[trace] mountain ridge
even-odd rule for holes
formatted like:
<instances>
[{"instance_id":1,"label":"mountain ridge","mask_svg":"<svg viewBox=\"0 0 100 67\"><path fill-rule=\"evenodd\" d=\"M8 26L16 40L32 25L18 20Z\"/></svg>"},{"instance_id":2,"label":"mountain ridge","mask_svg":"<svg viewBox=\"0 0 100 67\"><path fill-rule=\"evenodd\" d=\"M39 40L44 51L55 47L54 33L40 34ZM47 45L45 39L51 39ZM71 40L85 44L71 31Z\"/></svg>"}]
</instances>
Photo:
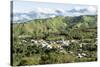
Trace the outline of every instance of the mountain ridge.
<instances>
[{"instance_id":1,"label":"mountain ridge","mask_svg":"<svg viewBox=\"0 0 100 67\"><path fill-rule=\"evenodd\" d=\"M24 22L29 20L38 19L51 18L58 16L76 16L87 15L94 15L96 14L92 14L89 12L90 11L84 8L85 9L73 9L69 10L57 9L53 9L41 8L37 8L37 10L33 10L26 12L20 13L22 12L14 12L13 15L13 22ZM89 14L89 13L90 13L91 14Z\"/></svg>"}]
</instances>

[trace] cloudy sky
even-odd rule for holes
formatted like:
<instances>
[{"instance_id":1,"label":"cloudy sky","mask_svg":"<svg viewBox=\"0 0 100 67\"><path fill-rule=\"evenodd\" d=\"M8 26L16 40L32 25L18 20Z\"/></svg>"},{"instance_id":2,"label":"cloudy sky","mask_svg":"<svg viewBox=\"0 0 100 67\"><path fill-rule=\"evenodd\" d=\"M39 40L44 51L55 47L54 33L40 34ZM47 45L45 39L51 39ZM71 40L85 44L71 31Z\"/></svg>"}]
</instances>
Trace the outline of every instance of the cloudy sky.
<instances>
[{"instance_id":1,"label":"cloudy sky","mask_svg":"<svg viewBox=\"0 0 100 67\"><path fill-rule=\"evenodd\" d=\"M13 4L13 12L16 13L27 13L31 11L34 11L46 13L55 13L55 10L59 10L60 11L65 15L70 15L68 16L77 15L93 15L97 13L97 7L93 5L83 5L69 4L56 3L52 3L40 2L24 1L14 1Z\"/></svg>"}]
</instances>

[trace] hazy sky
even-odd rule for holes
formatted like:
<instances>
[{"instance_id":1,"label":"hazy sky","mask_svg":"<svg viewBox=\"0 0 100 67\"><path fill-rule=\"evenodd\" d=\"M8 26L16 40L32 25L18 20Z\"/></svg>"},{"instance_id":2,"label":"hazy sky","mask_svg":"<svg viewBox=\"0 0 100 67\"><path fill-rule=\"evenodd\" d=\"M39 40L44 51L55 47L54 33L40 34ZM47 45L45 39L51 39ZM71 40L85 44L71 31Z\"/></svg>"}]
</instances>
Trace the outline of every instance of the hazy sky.
<instances>
[{"instance_id":1,"label":"hazy sky","mask_svg":"<svg viewBox=\"0 0 100 67\"><path fill-rule=\"evenodd\" d=\"M81 5L69 4L57 3L53 3L41 2L27 1L14 1L13 4L13 12L16 13L16 12L23 13L28 12L34 10L34 11L38 9L38 10L48 12L52 12L57 9L64 11L75 9L75 10L86 9L89 11L86 13L84 14L88 14L87 13L90 14L96 14L97 12L97 7L92 5L91 6L87 5ZM78 14L77 12L76 14Z\"/></svg>"}]
</instances>

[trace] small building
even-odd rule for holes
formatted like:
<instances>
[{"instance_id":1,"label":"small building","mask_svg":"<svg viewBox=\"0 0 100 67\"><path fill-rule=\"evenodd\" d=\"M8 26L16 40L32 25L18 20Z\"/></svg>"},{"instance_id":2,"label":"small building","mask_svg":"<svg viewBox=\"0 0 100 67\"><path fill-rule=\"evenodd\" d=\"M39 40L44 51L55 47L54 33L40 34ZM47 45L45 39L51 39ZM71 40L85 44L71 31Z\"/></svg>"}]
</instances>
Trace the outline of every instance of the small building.
<instances>
[{"instance_id":1,"label":"small building","mask_svg":"<svg viewBox=\"0 0 100 67\"><path fill-rule=\"evenodd\" d=\"M86 54L84 53L82 53L82 56L86 56Z\"/></svg>"},{"instance_id":2,"label":"small building","mask_svg":"<svg viewBox=\"0 0 100 67\"><path fill-rule=\"evenodd\" d=\"M33 39L30 41L35 44L38 44L38 41Z\"/></svg>"},{"instance_id":3,"label":"small building","mask_svg":"<svg viewBox=\"0 0 100 67\"><path fill-rule=\"evenodd\" d=\"M82 58L83 57L79 52L77 57L79 58Z\"/></svg>"}]
</instances>

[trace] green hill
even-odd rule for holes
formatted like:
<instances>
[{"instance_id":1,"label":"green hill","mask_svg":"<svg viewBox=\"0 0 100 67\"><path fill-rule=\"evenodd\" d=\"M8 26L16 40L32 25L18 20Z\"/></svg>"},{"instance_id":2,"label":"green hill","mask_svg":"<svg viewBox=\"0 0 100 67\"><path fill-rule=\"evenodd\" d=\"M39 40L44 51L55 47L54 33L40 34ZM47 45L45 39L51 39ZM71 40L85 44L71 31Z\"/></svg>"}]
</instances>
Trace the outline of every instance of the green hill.
<instances>
[{"instance_id":1,"label":"green hill","mask_svg":"<svg viewBox=\"0 0 100 67\"><path fill-rule=\"evenodd\" d=\"M68 17L56 16L58 17L42 19L37 19L25 22L19 23L13 23L11 24L12 28L12 48L12 61L11 65L16 66L24 65L28 65L47 64L64 63L68 63L79 62L97 61L97 39L96 41L97 35L97 17L95 16L80 16ZM57 42L61 41L60 42L60 43Z\"/></svg>"},{"instance_id":2,"label":"green hill","mask_svg":"<svg viewBox=\"0 0 100 67\"><path fill-rule=\"evenodd\" d=\"M18 36L29 35L29 36L34 38L35 39L42 39L40 38L44 39L48 39L48 37L51 37L56 35L57 36L65 36L64 38L68 37L69 39L68 35L69 37L69 33L75 29L77 29L76 35L78 31L79 32L85 33L81 30L84 29L85 29L85 30L94 28L95 30L97 23L96 24L97 17L95 16L91 16L85 15L87 16L82 16L68 17L56 16L58 17L43 19L37 19L22 23L13 23L13 34L14 36Z\"/></svg>"}]
</instances>

